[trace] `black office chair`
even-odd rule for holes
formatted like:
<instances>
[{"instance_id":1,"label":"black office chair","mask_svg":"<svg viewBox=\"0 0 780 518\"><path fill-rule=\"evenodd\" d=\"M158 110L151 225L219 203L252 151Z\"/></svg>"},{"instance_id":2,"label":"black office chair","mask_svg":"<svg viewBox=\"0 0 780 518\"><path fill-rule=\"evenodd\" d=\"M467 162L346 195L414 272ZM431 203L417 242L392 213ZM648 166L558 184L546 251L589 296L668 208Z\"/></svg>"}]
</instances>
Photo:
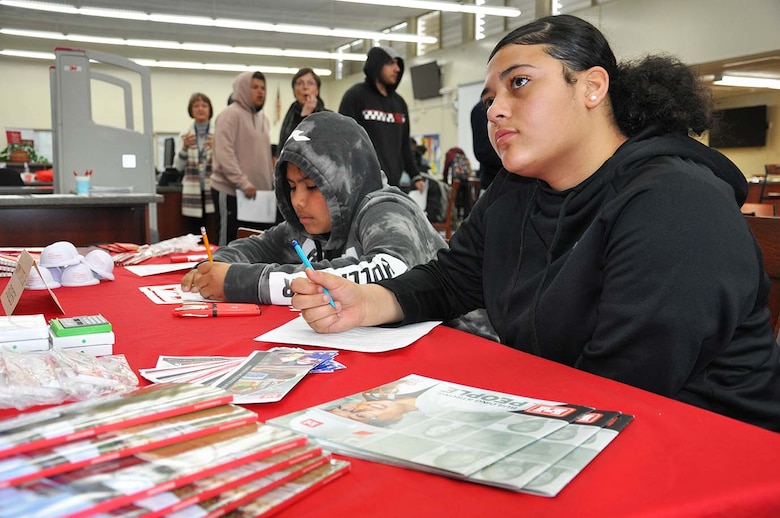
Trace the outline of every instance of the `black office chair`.
<instances>
[{"instance_id":1,"label":"black office chair","mask_svg":"<svg viewBox=\"0 0 780 518\"><path fill-rule=\"evenodd\" d=\"M8 168L4 169L0 169L0 186L24 186L24 182L20 176L20 172L12 168Z\"/></svg>"},{"instance_id":2,"label":"black office chair","mask_svg":"<svg viewBox=\"0 0 780 518\"><path fill-rule=\"evenodd\" d=\"M183 173L174 167L175 149L175 142L174 138L166 138L164 142L164 171L162 172L158 181L158 185L164 186L181 183Z\"/></svg>"}]
</instances>

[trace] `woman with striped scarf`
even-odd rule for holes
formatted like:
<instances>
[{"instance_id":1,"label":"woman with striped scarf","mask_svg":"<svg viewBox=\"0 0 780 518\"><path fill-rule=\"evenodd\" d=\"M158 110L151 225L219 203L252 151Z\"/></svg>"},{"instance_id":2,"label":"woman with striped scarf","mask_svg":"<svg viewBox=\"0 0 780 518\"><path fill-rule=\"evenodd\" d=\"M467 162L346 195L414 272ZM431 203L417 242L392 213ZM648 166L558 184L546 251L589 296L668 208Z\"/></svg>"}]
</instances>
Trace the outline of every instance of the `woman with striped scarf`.
<instances>
[{"instance_id":1,"label":"woman with striped scarf","mask_svg":"<svg viewBox=\"0 0 780 518\"><path fill-rule=\"evenodd\" d=\"M212 170L213 128L211 121L213 114L213 109L210 99L203 93L194 93L190 98L188 105L188 113L193 119L193 124L182 133L182 146L176 156L175 167L184 173L182 180L182 213L187 222L186 227L193 233L197 235L201 226L206 226L206 215L214 212L214 206L211 195L211 185L210 178Z\"/></svg>"}]
</instances>

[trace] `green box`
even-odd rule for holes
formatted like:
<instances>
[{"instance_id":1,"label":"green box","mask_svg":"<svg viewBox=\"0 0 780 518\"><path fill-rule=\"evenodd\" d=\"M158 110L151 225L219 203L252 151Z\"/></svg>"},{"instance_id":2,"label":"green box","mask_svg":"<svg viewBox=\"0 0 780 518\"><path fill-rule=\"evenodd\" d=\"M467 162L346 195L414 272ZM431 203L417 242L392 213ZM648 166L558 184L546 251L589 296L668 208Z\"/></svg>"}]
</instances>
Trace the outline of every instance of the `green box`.
<instances>
[{"instance_id":1,"label":"green box","mask_svg":"<svg viewBox=\"0 0 780 518\"><path fill-rule=\"evenodd\" d=\"M50 321L50 327L55 336L59 337L98 333L106 333L112 331L112 326L101 314L62 318L55 318Z\"/></svg>"}]
</instances>

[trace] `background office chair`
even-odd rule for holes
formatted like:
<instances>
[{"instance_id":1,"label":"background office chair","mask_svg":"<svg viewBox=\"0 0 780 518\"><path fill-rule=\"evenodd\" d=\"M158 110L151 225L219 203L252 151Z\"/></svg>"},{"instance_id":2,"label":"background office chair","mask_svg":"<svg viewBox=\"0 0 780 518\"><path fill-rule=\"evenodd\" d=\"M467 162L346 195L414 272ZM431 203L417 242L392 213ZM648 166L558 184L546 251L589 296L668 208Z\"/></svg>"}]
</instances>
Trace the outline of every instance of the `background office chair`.
<instances>
[{"instance_id":1,"label":"background office chair","mask_svg":"<svg viewBox=\"0 0 780 518\"><path fill-rule=\"evenodd\" d=\"M741 208L741 212L746 215L764 217L773 217L777 216L776 209L776 205L769 203L744 203Z\"/></svg>"},{"instance_id":2,"label":"background office chair","mask_svg":"<svg viewBox=\"0 0 780 518\"><path fill-rule=\"evenodd\" d=\"M174 138L166 138L164 142L164 170L161 174L158 180L158 185L163 186L182 183L183 172L178 170L174 167L175 151L175 142Z\"/></svg>"},{"instance_id":3,"label":"background office chair","mask_svg":"<svg viewBox=\"0 0 780 518\"><path fill-rule=\"evenodd\" d=\"M775 200L780 201L780 192L767 192L767 184L768 184L770 175L780 175L780 164L765 164L765 173L759 194L759 203L763 203L766 200Z\"/></svg>"},{"instance_id":4,"label":"background office chair","mask_svg":"<svg viewBox=\"0 0 780 518\"><path fill-rule=\"evenodd\" d=\"M446 213L445 220L439 223L435 222L432 224L436 230L443 234L444 239L448 242L458 225L458 220L455 207L458 189L460 188L460 179L455 179L452 183Z\"/></svg>"},{"instance_id":5,"label":"background office chair","mask_svg":"<svg viewBox=\"0 0 780 518\"><path fill-rule=\"evenodd\" d=\"M779 320L780 314L780 218L745 216L747 222L762 251L763 256L764 268L771 281L771 286L767 305L770 310L770 322L776 339L780 330L780 324Z\"/></svg>"}]
</instances>

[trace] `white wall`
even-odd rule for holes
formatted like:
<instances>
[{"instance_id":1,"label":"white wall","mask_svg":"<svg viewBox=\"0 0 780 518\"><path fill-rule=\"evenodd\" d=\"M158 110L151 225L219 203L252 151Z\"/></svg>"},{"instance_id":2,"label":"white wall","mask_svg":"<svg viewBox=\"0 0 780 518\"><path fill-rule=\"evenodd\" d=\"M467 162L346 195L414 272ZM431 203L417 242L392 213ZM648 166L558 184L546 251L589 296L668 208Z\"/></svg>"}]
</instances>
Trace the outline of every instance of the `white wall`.
<instances>
[{"instance_id":1,"label":"white wall","mask_svg":"<svg viewBox=\"0 0 780 518\"><path fill-rule=\"evenodd\" d=\"M617 0L575 13L600 27L608 37L619 59L631 59L649 53L668 52L691 64L701 63L780 49L780 0ZM402 81L398 91L409 102L412 134L440 134L442 151L458 144L457 112L459 104L457 86L482 81L487 57L497 41L497 37L438 52L406 62L406 67L435 58L441 66L443 87L450 92L439 98L417 101L413 99L409 74ZM47 129L51 127L49 100L49 62L32 63L0 56L0 130L9 127ZM207 73L154 69L152 73L153 126L156 133L180 132L190 121L185 108L191 92L202 91L211 97L216 113L225 107L235 73ZM277 87L280 91L283 116L292 100L291 76L268 76L268 97L265 112L272 124L272 143L277 140L280 121L275 121L275 104ZM337 110L341 96L348 87L364 78L361 73L339 81L324 79L321 94L328 109ZM774 136L766 152L769 163L780 159L776 126L780 110L777 96L767 95L765 101L769 104Z\"/></svg>"}]
</instances>

